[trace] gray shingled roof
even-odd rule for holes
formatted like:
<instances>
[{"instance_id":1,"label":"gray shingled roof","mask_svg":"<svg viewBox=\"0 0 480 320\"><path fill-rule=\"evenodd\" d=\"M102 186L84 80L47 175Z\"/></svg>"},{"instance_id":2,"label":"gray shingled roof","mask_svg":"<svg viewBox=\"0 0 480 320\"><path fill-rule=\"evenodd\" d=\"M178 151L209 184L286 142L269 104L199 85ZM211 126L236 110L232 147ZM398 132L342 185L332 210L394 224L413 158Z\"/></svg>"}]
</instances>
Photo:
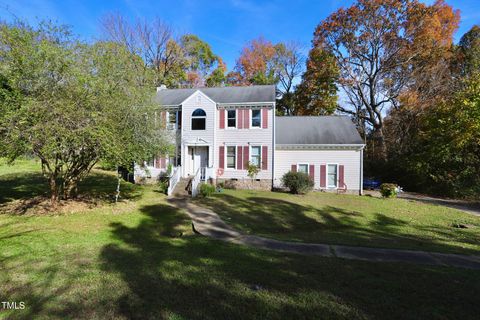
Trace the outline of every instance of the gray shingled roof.
<instances>
[{"instance_id":1,"label":"gray shingled roof","mask_svg":"<svg viewBox=\"0 0 480 320\"><path fill-rule=\"evenodd\" d=\"M276 144L320 144L364 144L356 128L351 119L345 116L285 116L276 118L276 126L275 130L276 140Z\"/></svg>"},{"instance_id":2,"label":"gray shingled roof","mask_svg":"<svg viewBox=\"0 0 480 320\"><path fill-rule=\"evenodd\" d=\"M257 102L264 103L268 103L275 102L275 86L271 85L259 85L257 86L231 87L196 88L190 89L164 89L157 92L155 101L163 105L169 106L170 105L179 105L197 90L199 90L217 103L221 104L238 103L253 103Z\"/></svg>"}]
</instances>

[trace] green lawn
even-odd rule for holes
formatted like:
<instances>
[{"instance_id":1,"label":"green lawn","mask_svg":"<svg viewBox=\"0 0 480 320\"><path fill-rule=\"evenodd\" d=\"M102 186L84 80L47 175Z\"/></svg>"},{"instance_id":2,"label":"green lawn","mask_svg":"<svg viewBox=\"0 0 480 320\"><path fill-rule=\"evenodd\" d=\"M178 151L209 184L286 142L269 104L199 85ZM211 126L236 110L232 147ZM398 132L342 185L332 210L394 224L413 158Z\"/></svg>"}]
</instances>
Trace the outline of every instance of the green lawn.
<instances>
[{"instance_id":1,"label":"green lawn","mask_svg":"<svg viewBox=\"0 0 480 320\"><path fill-rule=\"evenodd\" d=\"M305 242L340 244L359 246L396 248L470 254L480 254L480 218L454 209L401 199L385 199L365 196L343 195L313 192L306 195L243 190L226 190L209 198L197 200L199 204L211 208L232 226L244 232L278 239ZM457 228L452 225L459 224L468 225L466 229Z\"/></svg>"},{"instance_id":2,"label":"green lawn","mask_svg":"<svg viewBox=\"0 0 480 320\"><path fill-rule=\"evenodd\" d=\"M126 189L129 200L115 206L107 201L80 212L59 214L54 212L40 215L33 212L21 215L0 214L0 301L25 301L25 310L10 311L0 310L0 318L17 319L68 318L91 319L325 319L331 318L358 319L386 318L409 319L446 319L450 318L475 319L480 313L480 271L400 264L374 263L288 254L258 250L208 239L191 233L191 223L185 214L169 204L164 196L153 187L131 186L131 190ZM28 177L38 177L38 169L34 165L32 171L18 170L16 180L12 170L0 175L2 202L7 204L17 198L35 196L42 193L42 185L34 180L28 184ZM98 170L82 190L92 193L93 187L106 195L115 176Z\"/></svg>"}]
</instances>

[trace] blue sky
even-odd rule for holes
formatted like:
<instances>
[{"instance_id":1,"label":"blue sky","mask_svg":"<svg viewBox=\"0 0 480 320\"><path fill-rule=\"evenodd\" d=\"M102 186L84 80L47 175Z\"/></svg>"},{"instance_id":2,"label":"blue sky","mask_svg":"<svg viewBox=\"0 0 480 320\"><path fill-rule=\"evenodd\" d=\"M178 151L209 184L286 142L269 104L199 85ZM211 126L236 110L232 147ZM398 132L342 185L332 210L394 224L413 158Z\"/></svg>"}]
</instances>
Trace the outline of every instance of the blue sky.
<instances>
[{"instance_id":1,"label":"blue sky","mask_svg":"<svg viewBox=\"0 0 480 320\"><path fill-rule=\"evenodd\" d=\"M157 15L169 23L180 32L195 33L210 44L215 52L223 57L229 69L233 67L243 45L248 41L261 35L273 42L294 40L304 44L308 50L315 26L324 18L341 6L349 6L353 1L328 0L252 1L230 0L195 1L191 0L179 1L162 1L120 0L116 1L94 0L65 0L61 1L45 0L0 0L0 18L11 19L11 13L34 24L39 19L48 18L71 26L76 33L88 40L99 36L100 32L99 21L102 16L110 12L118 12L133 20L137 17L149 19ZM456 36L456 41L475 24L480 24L480 0L447 0L446 2L461 11L462 21ZM426 0L428 4L434 0Z\"/></svg>"}]
</instances>

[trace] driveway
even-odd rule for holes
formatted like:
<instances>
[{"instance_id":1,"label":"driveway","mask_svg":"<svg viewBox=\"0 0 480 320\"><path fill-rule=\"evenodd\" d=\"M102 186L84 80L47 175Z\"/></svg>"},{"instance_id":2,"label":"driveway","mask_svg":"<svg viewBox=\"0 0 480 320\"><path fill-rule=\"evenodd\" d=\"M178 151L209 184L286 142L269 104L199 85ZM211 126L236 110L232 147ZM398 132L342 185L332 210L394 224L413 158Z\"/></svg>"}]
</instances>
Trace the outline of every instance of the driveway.
<instances>
[{"instance_id":1,"label":"driveway","mask_svg":"<svg viewBox=\"0 0 480 320\"><path fill-rule=\"evenodd\" d=\"M403 192L398 195L399 199L400 198L419 201L430 204L442 205L448 207L460 210L475 215L480 216L480 202L476 202L463 200L450 199L434 197L416 193L410 192Z\"/></svg>"}]
</instances>

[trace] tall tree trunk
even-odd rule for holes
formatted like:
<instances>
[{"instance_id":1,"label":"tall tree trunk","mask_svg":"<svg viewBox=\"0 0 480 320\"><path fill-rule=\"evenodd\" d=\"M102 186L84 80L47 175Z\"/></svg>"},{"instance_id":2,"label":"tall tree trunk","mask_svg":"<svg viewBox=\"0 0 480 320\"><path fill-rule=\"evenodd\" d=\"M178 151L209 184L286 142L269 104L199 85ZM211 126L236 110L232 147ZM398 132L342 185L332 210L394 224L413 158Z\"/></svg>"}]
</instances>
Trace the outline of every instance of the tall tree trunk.
<instances>
[{"instance_id":1,"label":"tall tree trunk","mask_svg":"<svg viewBox=\"0 0 480 320\"><path fill-rule=\"evenodd\" d=\"M376 140L378 140L379 147L378 150L378 159L381 160L386 161L387 159L387 148L385 140L385 138L382 127L376 129L375 136L376 134Z\"/></svg>"}]
</instances>

